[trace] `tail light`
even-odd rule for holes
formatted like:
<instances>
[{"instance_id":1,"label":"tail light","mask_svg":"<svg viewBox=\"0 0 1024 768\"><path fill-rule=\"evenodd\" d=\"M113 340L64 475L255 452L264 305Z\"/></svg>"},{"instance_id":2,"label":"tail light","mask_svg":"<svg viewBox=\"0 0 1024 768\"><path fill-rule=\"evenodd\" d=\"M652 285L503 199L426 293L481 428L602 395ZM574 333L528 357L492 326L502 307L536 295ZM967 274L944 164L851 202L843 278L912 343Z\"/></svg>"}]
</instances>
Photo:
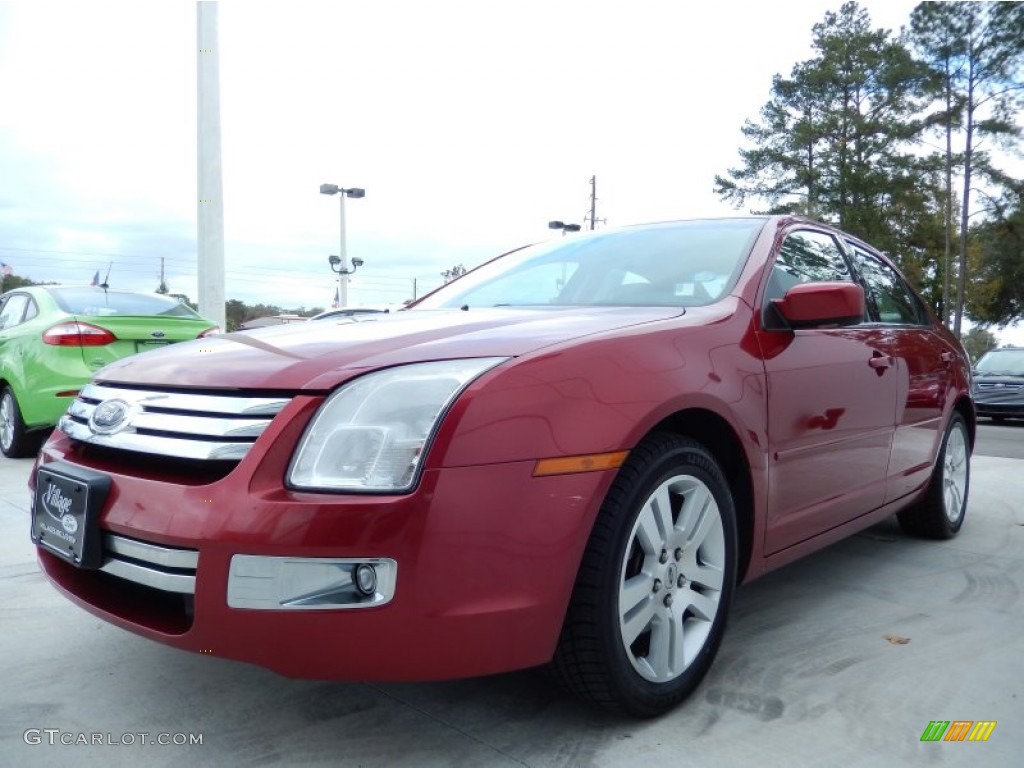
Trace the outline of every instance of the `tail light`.
<instances>
[{"instance_id":1,"label":"tail light","mask_svg":"<svg viewBox=\"0 0 1024 768\"><path fill-rule=\"evenodd\" d=\"M56 346L103 346L116 341L117 337L108 330L84 322L73 321L58 324L45 331L42 336L44 343Z\"/></svg>"},{"instance_id":2,"label":"tail light","mask_svg":"<svg viewBox=\"0 0 1024 768\"><path fill-rule=\"evenodd\" d=\"M196 338L199 339L210 336L215 335L221 334L220 326L214 326L210 328L205 330L199 334Z\"/></svg>"}]
</instances>

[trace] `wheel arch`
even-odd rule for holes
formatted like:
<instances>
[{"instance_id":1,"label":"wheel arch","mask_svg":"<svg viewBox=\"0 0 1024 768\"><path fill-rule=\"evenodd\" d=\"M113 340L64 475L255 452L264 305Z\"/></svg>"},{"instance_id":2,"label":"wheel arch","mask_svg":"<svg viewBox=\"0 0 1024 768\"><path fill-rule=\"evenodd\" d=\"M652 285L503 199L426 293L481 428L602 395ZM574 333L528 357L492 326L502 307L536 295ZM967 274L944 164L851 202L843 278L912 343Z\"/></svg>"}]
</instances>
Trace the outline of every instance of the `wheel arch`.
<instances>
[{"instance_id":1,"label":"wheel arch","mask_svg":"<svg viewBox=\"0 0 1024 768\"><path fill-rule=\"evenodd\" d=\"M754 536L754 496L750 465L739 437L729 422L719 414L707 409L694 407L682 410L669 415L652 428L647 435L659 432L670 432L689 437L701 443L710 451L720 466L733 493L736 516L738 543L737 584L742 583L746 577L751 560Z\"/></svg>"},{"instance_id":2,"label":"wheel arch","mask_svg":"<svg viewBox=\"0 0 1024 768\"><path fill-rule=\"evenodd\" d=\"M19 408L19 413L21 410L21 399L17 390L17 388L13 380L4 375L0 375L0 393L9 388L15 401L16 406Z\"/></svg>"},{"instance_id":3,"label":"wheel arch","mask_svg":"<svg viewBox=\"0 0 1024 768\"><path fill-rule=\"evenodd\" d=\"M954 405L953 410L960 413L967 425L971 451L973 452L975 443L977 423L977 417L975 409L972 402L968 396L961 396Z\"/></svg>"}]
</instances>

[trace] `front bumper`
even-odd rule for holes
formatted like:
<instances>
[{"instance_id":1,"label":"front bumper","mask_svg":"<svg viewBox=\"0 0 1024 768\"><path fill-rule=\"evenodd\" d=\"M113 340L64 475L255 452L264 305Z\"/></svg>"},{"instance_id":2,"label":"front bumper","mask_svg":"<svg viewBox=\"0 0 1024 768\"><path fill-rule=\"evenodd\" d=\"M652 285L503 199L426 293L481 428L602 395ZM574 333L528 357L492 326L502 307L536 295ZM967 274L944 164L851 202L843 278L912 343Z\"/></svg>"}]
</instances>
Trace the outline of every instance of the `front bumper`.
<instances>
[{"instance_id":1,"label":"front bumper","mask_svg":"<svg viewBox=\"0 0 1024 768\"><path fill-rule=\"evenodd\" d=\"M989 397L980 399L976 393L974 398L976 414L983 417L1003 416L1008 417L1024 417L1024 397L1018 396L1013 398L993 399Z\"/></svg>"},{"instance_id":2,"label":"front bumper","mask_svg":"<svg viewBox=\"0 0 1024 768\"><path fill-rule=\"evenodd\" d=\"M288 441L271 441L266 456L251 454L224 477L202 482L181 475L127 473L114 462L86 454L58 431L45 447L40 460L87 464L111 476L111 490L99 521L105 536L196 555L194 573L176 574L194 578L194 591L140 585L111 572L79 569L40 549L41 569L62 592L94 614L121 627L175 647L255 663L288 676L321 679L432 680L481 675L543 664L552 657L590 527L615 471L534 478L532 461L427 470L415 492L404 496L336 495L292 492L282 487ZM393 596L383 604L350 609L240 608L229 605L229 579L236 556L275 558L386 559L396 564ZM107 552L107 565L117 553Z\"/></svg>"}]
</instances>

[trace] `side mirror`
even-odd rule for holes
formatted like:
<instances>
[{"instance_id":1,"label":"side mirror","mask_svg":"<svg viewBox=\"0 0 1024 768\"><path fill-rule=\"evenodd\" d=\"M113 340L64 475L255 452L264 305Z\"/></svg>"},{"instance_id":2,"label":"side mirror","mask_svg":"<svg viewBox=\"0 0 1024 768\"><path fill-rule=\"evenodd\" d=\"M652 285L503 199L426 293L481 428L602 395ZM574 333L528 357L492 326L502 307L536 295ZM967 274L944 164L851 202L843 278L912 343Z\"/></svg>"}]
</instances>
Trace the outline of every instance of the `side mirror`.
<instances>
[{"instance_id":1,"label":"side mirror","mask_svg":"<svg viewBox=\"0 0 1024 768\"><path fill-rule=\"evenodd\" d=\"M773 300L772 304L778 313L793 329L847 326L863 322L865 314L865 300L863 288L854 282L817 282L805 283L794 286L780 299Z\"/></svg>"}]
</instances>

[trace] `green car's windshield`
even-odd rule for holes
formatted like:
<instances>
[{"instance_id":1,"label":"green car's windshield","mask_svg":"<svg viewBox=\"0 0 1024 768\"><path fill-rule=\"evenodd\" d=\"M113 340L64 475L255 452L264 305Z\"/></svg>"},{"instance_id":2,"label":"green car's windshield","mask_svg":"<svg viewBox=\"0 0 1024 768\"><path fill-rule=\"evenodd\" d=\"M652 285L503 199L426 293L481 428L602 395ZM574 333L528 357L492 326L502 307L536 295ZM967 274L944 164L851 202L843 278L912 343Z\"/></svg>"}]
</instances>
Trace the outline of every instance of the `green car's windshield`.
<instances>
[{"instance_id":1,"label":"green car's windshield","mask_svg":"<svg viewBox=\"0 0 1024 768\"><path fill-rule=\"evenodd\" d=\"M489 262L423 299L415 308L439 308L517 306L702 306L717 300L731 289L765 220L748 218L699 220L606 231L560 239L524 248Z\"/></svg>"},{"instance_id":2,"label":"green car's windshield","mask_svg":"<svg viewBox=\"0 0 1024 768\"><path fill-rule=\"evenodd\" d=\"M187 305L171 298L155 294L147 294L113 291L107 291L97 287L62 287L47 289L63 312L75 315L100 317L113 315L178 317L194 319L201 319L200 315L194 311Z\"/></svg>"},{"instance_id":3,"label":"green car's windshield","mask_svg":"<svg viewBox=\"0 0 1024 768\"><path fill-rule=\"evenodd\" d=\"M1024 349L1002 349L989 351L979 360L975 368L978 373L995 374L1004 374L1018 376L1024 376Z\"/></svg>"}]
</instances>

